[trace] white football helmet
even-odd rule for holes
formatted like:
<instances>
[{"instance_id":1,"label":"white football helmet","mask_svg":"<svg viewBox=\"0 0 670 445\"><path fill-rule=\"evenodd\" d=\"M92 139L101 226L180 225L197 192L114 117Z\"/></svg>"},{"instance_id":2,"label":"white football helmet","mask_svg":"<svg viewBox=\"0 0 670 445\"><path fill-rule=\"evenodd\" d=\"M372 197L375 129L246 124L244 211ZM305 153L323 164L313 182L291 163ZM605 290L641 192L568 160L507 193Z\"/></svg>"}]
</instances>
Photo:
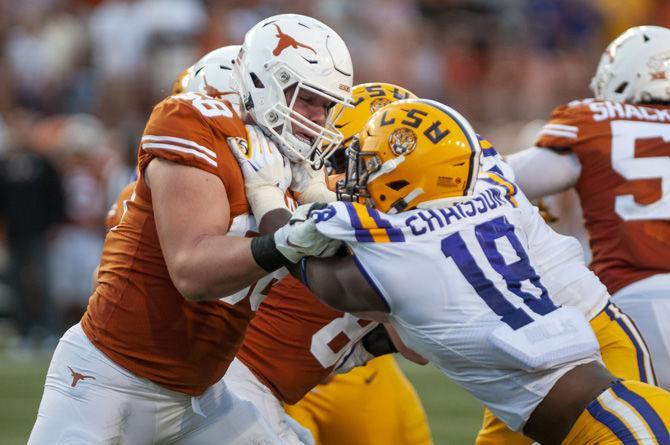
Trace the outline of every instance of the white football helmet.
<instances>
[{"instance_id":1,"label":"white football helmet","mask_svg":"<svg viewBox=\"0 0 670 445\"><path fill-rule=\"evenodd\" d=\"M231 45L216 49L210 52L197 61L192 68L192 72L186 87L186 92L193 92L205 94L209 96L221 98L229 101L238 112L241 110L241 100L239 94L232 84L232 77L233 61L237 56L241 47L240 45Z\"/></svg>"},{"instance_id":2,"label":"white football helmet","mask_svg":"<svg viewBox=\"0 0 670 445\"><path fill-rule=\"evenodd\" d=\"M353 77L353 68L348 49L339 35L326 25L311 17L293 14L283 14L264 19L247 32L239 55L234 64L233 75L242 96L243 106L253 117L255 121L278 145L285 156L293 162L305 160L315 166L321 165L322 161L335 150L343 138L332 124L337 117L331 114L323 127L292 110L301 90L316 94L335 104L350 106ZM295 87L292 97L287 101L284 90ZM304 138L304 134L309 134L309 139Z\"/></svg>"},{"instance_id":3,"label":"white football helmet","mask_svg":"<svg viewBox=\"0 0 670 445\"><path fill-rule=\"evenodd\" d=\"M590 87L597 99L621 102L633 102L670 101L670 29L657 26L637 26L629 29L619 36L607 46L601 58L594 77L591 82Z\"/></svg>"}]
</instances>

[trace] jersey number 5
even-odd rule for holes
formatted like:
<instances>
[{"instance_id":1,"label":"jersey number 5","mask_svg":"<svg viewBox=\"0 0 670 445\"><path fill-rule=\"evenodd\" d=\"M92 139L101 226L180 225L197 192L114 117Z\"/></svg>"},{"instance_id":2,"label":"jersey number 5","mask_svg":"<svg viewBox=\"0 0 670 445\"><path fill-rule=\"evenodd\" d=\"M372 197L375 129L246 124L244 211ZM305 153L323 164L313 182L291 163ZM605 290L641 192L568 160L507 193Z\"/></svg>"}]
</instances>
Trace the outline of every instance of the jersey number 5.
<instances>
[{"instance_id":1,"label":"jersey number 5","mask_svg":"<svg viewBox=\"0 0 670 445\"><path fill-rule=\"evenodd\" d=\"M489 264L504 280L509 291L523 299L526 306L536 314L545 315L553 311L557 308L549 297L546 288L541 284L539 276L531 265L527 254L518 238L514 232L514 227L503 215L475 226L476 238L486 257ZM514 306L485 274L468 248L460 233L455 233L442 240L441 247L443 252L447 258L452 258L458 268L465 278L483 300L501 319L505 323L515 330L520 328L534 321L523 308ZM504 237L513 248L518 261L508 264L496 245L496 241ZM539 298L523 289L524 282L528 282L537 289L540 294Z\"/></svg>"},{"instance_id":2,"label":"jersey number 5","mask_svg":"<svg viewBox=\"0 0 670 445\"><path fill-rule=\"evenodd\" d=\"M663 156L635 158L635 144L637 140L662 138L665 143L670 143L670 125L657 123L625 121L615 121L611 123L612 138L611 159L613 169L628 180L661 179L661 197L653 203L646 204L640 204L635 201L635 196L631 194L616 196L615 201L615 212L624 220L670 219L670 156Z\"/></svg>"}]
</instances>

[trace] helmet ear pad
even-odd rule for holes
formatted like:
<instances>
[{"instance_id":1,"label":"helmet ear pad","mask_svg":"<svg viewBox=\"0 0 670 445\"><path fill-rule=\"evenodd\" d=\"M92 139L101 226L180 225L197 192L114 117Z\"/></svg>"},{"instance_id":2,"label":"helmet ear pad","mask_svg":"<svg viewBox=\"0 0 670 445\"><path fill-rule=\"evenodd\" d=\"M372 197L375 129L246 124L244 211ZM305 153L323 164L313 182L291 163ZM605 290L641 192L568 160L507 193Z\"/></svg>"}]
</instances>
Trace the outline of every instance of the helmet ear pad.
<instances>
[{"instance_id":1,"label":"helmet ear pad","mask_svg":"<svg viewBox=\"0 0 670 445\"><path fill-rule=\"evenodd\" d=\"M396 174L388 174L368 183L367 190L375 202L375 207L385 212L395 213L414 208L426 202L445 199L461 199L466 196L465 189L467 179L471 172L470 160L471 156L463 153L462 157L429 164L425 161L433 162L436 157L429 151L438 150L432 147L424 153L421 151L415 152L423 159L410 163L410 159L415 153L407 155L404 162L398 165ZM420 169L410 169L410 164L421 164L425 166Z\"/></svg>"}]
</instances>

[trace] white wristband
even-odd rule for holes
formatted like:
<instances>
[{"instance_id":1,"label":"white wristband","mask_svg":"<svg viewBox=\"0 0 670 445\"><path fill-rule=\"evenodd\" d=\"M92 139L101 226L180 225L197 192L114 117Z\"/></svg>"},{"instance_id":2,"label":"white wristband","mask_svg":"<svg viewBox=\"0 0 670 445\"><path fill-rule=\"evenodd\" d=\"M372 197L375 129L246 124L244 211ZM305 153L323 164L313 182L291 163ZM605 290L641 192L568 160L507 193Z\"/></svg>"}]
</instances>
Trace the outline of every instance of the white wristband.
<instances>
[{"instance_id":1,"label":"white wristband","mask_svg":"<svg viewBox=\"0 0 670 445\"><path fill-rule=\"evenodd\" d=\"M281 208L288 210L285 199L284 193L278 187L272 186L258 186L251 190L247 190L247 199L250 205L253 214L256 220L258 226L261 222L264 215L269 212L276 209Z\"/></svg>"}]
</instances>

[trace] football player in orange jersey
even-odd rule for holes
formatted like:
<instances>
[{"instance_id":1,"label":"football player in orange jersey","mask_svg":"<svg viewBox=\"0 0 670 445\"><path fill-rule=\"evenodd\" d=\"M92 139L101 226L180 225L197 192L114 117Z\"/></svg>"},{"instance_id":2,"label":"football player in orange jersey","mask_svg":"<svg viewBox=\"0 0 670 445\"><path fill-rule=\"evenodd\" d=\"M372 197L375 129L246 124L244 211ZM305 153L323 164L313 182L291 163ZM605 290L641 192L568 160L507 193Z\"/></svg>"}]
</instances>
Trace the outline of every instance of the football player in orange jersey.
<instances>
[{"instance_id":1,"label":"football player in orange jersey","mask_svg":"<svg viewBox=\"0 0 670 445\"><path fill-rule=\"evenodd\" d=\"M231 87L231 74L232 62L239 51L240 46L227 46L215 50L202 57L198 62L180 74L174 84L171 94L173 95L191 92L196 92L217 97L224 96L220 92L228 91ZM136 180L132 180L119 194L115 203L111 206L106 219L106 229L110 230L119 224L127 206L128 201L132 201ZM287 417L281 425L288 423L290 428L288 432L284 432L284 437L279 436L283 443L290 443L290 439L300 437L300 443L311 443L310 432ZM227 100L238 110L240 106L237 93L224 95ZM270 424L271 428L276 432L283 432L274 424ZM97 281L97 268L93 280L95 288ZM251 149L254 153L258 150Z\"/></svg>"},{"instance_id":2,"label":"football player in orange jersey","mask_svg":"<svg viewBox=\"0 0 670 445\"><path fill-rule=\"evenodd\" d=\"M29 443L210 443L278 443L278 439L252 405L233 396L221 379L241 342L254 305L259 303L272 272L310 253L327 253L334 245L324 238L315 242L315 234L280 226L291 217L286 205L267 214L250 215L241 169L228 148L228 140L245 141L252 128L257 143L248 148L264 146L269 168L284 168L282 152L318 164L317 146L339 143L338 135L329 129L328 111L333 104L349 102L353 71L346 45L334 31L312 18L287 14L265 19L248 32L236 63L240 72L238 88L250 118L276 141L279 151L253 127L248 128L228 102L198 94L170 96L155 107L145 129L138 156L138 181L120 222L108 233L102 255L98 283L82 321L63 336L52 358L38 415ZM249 240L244 233L257 229L266 234ZM288 40L302 45L284 45Z\"/></svg>"},{"instance_id":3,"label":"football player in orange jersey","mask_svg":"<svg viewBox=\"0 0 670 445\"><path fill-rule=\"evenodd\" d=\"M295 444L305 440L285 413L281 403L287 404L287 411L310 428L317 442L324 445L361 443L428 444L432 442L425 414L414 390L390 356L375 359L367 366L339 375L377 355L392 352L383 328L375 323L325 307L294 277L288 276L271 288L248 328L244 341L224 379L230 389L242 398L253 401L286 443ZM337 106L333 111L338 117L334 125L342 132L346 146L376 110L393 101L416 96L401 87L380 83L358 85L352 90L353 109L339 110ZM330 384L318 386L333 372L337 373ZM351 410L358 403L368 406L365 410ZM357 422L350 422L353 415Z\"/></svg>"},{"instance_id":4,"label":"football player in orange jersey","mask_svg":"<svg viewBox=\"0 0 670 445\"><path fill-rule=\"evenodd\" d=\"M656 26L640 26L629 29L609 44L602 56L591 84L595 98L576 101L557 107L538 136L536 146L508 157L518 183L531 199L574 188L579 196L593 254L591 267L608 288L614 302L633 319L649 348L659 386L670 389L670 281L670 130L670 29Z\"/></svg>"},{"instance_id":5,"label":"football player in orange jersey","mask_svg":"<svg viewBox=\"0 0 670 445\"><path fill-rule=\"evenodd\" d=\"M239 52L241 45L230 45L213 50L201 58L193 65L180 72L173 84L170 94L172 96L187 93L201 93L213 97L224 99L229 102L237 113L241 114L239 94L233 90L231 73L232 71L233 61ZM130 183L123 188L109 210L106 217L105 225L107 232L119 223L127 205L123 202L132 201L138 173L134 172ZM97 268L95 269L93 288L97 285Z\"/></svg>"}]
</instances>

